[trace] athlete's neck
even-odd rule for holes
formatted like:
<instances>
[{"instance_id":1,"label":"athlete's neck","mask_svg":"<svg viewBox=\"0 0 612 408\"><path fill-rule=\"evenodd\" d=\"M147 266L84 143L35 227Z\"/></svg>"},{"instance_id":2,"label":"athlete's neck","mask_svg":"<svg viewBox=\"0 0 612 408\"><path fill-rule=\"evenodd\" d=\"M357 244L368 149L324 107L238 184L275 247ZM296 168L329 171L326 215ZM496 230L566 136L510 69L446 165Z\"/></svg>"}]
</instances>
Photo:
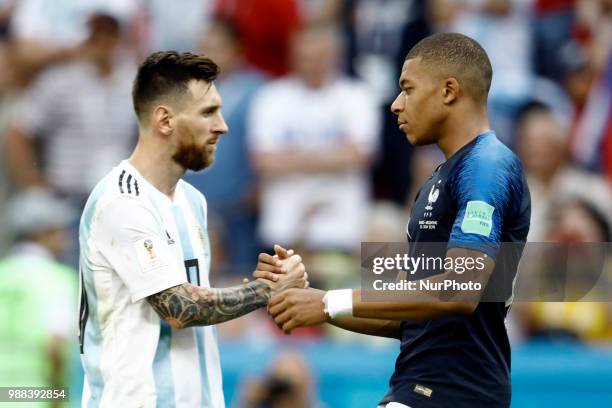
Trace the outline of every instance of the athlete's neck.
<instances>
[{"instance_id":1,"label":"athlete's neck","mask_svg":"<svg viewBox=\"0 0 612 408\"><path fill-rule=\"evenodd\" d=\"M438 140L437 144L447 159L463 147L469 143L479 135L491 129L490 128L486 110L485 111L470 115L458 115L448 118L443 130L442 135Z\"/></svg>"},{"instance_id":2,"label":"athlete's neck","mask_svg":"<svg viewBox=\"0 0 612 408\"><path fill-rule=\"evenodd\" d=\"M175 162L168 154L167 150L155 145L154 141L143 141L142 136L128 161L146 180L162 193L173 199L177 183L184 174L185 170Z\"/></svg>"}]
</instances>

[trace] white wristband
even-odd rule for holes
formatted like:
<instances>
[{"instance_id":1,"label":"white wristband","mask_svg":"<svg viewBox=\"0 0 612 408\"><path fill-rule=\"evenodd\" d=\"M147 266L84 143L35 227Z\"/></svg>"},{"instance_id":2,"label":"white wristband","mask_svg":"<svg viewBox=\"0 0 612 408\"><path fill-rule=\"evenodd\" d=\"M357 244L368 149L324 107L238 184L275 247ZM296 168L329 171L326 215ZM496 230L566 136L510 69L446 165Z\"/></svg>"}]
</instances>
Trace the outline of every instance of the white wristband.
<instances>
[{"instance_id":1,"label":"white wristband","mask_svg":"<svg viewBox=\"0 0 612 408\"><path fill-rule=\"evenodd\" d=\"M326 293L323 299L325 306L325 311L332 319L338 317L353 316L353 294L351 289L343 289L341 290L331 290Z\"/></svg>"}]
</instances>

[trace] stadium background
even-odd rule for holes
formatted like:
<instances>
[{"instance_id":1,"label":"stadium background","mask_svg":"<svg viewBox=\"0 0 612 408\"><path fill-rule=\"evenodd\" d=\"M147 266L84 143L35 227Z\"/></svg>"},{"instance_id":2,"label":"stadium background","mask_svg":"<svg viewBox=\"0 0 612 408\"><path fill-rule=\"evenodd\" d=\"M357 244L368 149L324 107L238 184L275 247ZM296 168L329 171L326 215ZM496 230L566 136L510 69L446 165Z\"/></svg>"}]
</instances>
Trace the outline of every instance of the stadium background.
<instances>
[{"instance_id":1,"label":"stadium background","mask_svg":"<svg viewBox=\"0 0 612 408\"><path fill-rule=\"evenodd\" d=\"M493 130L522 157L533 196L531 242L610 242L612 162L612 0L178 0L171 3L161 0L0 0L0 256L0 386L68 384L73 392L71 406L78 406L82 377L76 344L77 288L75 227L88 190L109 168L128 155L136 140L135 118L130 108L129 89L136 63L153 50L204 51L222 66L218 82L231 132L221 140L213 169L186 177L208 197L209 227L214 252L211 273L214 286L228 286L251 274L258 253L277 241L304 253L313 286L324 288L358 287L360 241L401 241L415 189L443 159L434 148L411 149L387 109L397 90L397 77L406 51L428 33L457 30L478 39L489 54L495 71L489 106ZM261 311L219 326L226 399L231 407L372 407L384 393L399 345L396 341L353 335L329 327L301 329L285 337ZM513 306L508 324L513 350L513 407L612 407L612 308L609 303L523 304ZM331 78L351 78L338 90Z\"/></svg>"}]
</instances>

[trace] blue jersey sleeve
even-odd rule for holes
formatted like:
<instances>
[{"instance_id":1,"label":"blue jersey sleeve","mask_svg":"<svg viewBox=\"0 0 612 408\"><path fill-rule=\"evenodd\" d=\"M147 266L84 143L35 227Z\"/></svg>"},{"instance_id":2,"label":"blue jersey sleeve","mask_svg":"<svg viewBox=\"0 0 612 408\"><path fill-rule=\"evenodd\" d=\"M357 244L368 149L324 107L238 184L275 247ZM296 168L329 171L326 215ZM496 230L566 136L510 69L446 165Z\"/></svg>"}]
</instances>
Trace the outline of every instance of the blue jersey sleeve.
<instances>
[{"instance_id":1,"label":"blue jersey sleeve","mask_svg":"<svg viewBox=\"0 0 612 408\"><path fill-rule=\"evenodd\" d=\"M448 242L448 247L457 247L478 250L495 259L499 250L505 221L507 217L512 216L512 202L517 201L522 190L522 167L520 162L512 152L504 146L488 146L484 143L475 147L458 166L451 183L451 195L456 205L457 213Z\"/></svg>"}]
</instances>

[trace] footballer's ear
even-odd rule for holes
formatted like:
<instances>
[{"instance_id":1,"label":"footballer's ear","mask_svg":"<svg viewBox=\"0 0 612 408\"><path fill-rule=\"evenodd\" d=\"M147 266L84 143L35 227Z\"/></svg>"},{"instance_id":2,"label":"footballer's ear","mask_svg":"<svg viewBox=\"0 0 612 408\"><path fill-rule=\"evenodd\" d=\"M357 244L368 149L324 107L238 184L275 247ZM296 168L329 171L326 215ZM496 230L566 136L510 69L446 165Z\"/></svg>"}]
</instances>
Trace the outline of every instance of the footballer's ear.
<instances>
[{"instance_id":1,"label":"footballer's ear","mask_svg":"<svg viewBox=\"0 0 612 408\"><path fill-rule=\"evenodd\" d=\"M452 77L448 77L444 82L442 90L443 96L443 100L444 104L451 104L456 101L459 95L460 89L459 83L456 78Z\"/></svg>"},{"instance_id":2,"label":"footballer's ear","mask_svg":"<svg viewBox=\"0 0 612 408\"><path fill-rule=\"evenodd\" d=\"M171 119L173 115L171 108L165 105L158 105L154 110L152 117L153 125L161 134L165 136L169 136L172 134L173 130L171 123Z\"/></svg>"}]
</instances>

